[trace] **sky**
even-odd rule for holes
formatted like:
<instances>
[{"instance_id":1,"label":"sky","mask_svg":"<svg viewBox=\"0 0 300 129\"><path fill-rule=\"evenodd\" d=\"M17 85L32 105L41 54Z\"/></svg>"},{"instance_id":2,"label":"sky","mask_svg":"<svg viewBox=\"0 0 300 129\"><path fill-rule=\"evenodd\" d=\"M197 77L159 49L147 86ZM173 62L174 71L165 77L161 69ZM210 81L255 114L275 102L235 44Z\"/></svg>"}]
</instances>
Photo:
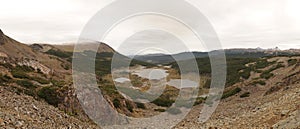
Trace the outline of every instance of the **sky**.
<instances>
[{"instance_id":1,"label":"sky","mask_svg":"<svg viewBox=\"0 0 300 129\"><path fill-rule=\"evenodd\" d=\"M281 49L300 48L300 0L250 0L246 1L238 0L187 0L192 4L198 8L208 19L214 28L221 42L223 48L273 48L278 47ZM52 44L73 43L77 41L82 30L88 21L102 8L113 2L113 0L19 0L0 0L1 5L0 18L0 27L5 34L23 43L43 43ZM209 49L199 42L190 31L184 26L179 24L173 20L158 16L151 16L146 16L134 17L116 25L103 41L125 54L133 54L142 51L139 53L151 53L160 52L157 50L145 50L149 47L156 48L160 46L165 46L161 49L167 49L171 53L176 53L182 51L204 51ZM156 25L162 28L168 28L170 32L164 32L160 30L144 30L137 28L147 24ZM187 48L182 49L182 46L173 44L182 44L183 42ZM125 49L121 46L126 46L133 49Z\"/></svg>"}]
</instances>

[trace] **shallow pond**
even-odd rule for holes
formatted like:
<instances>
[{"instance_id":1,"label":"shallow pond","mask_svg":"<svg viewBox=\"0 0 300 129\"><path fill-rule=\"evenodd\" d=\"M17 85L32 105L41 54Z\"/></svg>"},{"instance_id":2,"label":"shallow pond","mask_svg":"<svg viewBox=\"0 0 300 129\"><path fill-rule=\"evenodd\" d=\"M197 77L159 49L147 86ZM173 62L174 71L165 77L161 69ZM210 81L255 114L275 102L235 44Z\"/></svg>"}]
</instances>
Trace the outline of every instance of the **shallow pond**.
<instances>
[{"instance_id":1,"label":"shallow pond","mask_svg":"<svg viewBox=\"0 0 300 129\"><path fill-rule=\"evenodd\" d=\"M168 75L167 70L159 69L139 69L141 70L137 70L132 73L133 74L137 75L143 78L145 78L151 80L160 80L166 78Z\"/></svg>"},{"instance_id":2,"label":"shallow pond","mask_svg":"<svg viewBox=\"0 0 300 129\"><path fill-rule=\"evenodd\" d=\"M180 89L181 88L191 88L198 87L198 83L197 82L186 79L171 79L167 84L171 86L173 86Z\"/></svg>"},{"instance_id":3,"label":"shallow pond","mask_svg":"<svg viewBox=\"0 0 300 129\"><path fill-rule=\"evenodd\" d=\"M113 81L115 81L119 83L131 82L130 81L130 79L122 77L121 78L117 78Z\"/></svg>"}]
</instances>

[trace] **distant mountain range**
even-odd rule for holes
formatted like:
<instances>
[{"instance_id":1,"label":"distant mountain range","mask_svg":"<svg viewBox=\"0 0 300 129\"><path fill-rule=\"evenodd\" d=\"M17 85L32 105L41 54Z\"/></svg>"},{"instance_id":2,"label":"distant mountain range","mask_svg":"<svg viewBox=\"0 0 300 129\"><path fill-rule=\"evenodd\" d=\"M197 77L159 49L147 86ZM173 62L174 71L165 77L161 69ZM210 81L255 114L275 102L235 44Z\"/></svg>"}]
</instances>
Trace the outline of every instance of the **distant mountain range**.
<instances>
[{"instance_id":1,"label":"distant mountain range","mask_svg":"<svg viewBox=\"0 0 300 129\"><path fill-rule=\"evenodd\" d=\"M241 48L237 49L235 48L233 49L225 49L224 51L226 55L226 57L247 58L256 58L270 56L283 56L296 55L300 55L300 51L299 49L281 50L274 48L276 49L263 49L259 48L253 49L254 48L245 49ZM165 54L152 54L144 55L130 56L135 59L151 63L158 64L164 64L173 62L177 61L188 60L194 58L202 58L210 56L208 55L222 50L213 50L215 51L205 52L184 52L176 54L171 55Z\"/></svg>"}]
</instances>

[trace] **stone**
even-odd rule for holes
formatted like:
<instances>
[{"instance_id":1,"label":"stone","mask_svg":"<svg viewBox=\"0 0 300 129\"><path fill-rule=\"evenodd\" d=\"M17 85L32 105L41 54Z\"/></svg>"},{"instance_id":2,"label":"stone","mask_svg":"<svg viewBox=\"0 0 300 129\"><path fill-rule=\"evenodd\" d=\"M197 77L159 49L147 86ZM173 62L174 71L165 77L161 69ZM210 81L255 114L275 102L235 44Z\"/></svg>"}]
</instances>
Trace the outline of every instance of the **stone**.
<instances>
[{"instance_id":1,"label":"stone","mask_svg":"<svg viewBox=\"0 0 300 129\"><path fill-rule=\"evenodd\" d=\"M15 126L19 128L23 126L24 122L20 121L17 121L15 124Z\"/></svg>"},{"instance_id":2,"label":"stone","mask_svg":"<svg viewBox=\"0 0 300 129\"><path fill-rule=\"evenodd\" d=\"M289 112L289 110L285 110L281 111L281 116L286 116Z\"/></svg>"},{"instance_id":3,"label":"stone","mask_svg":"<svg viewBox=\"0 0 300 129\"><path fill-rule=\"evenodd\" d=\"M5 125L4 120L0 118L0 126L4 126Z\"/></svg>"}]
</instances>

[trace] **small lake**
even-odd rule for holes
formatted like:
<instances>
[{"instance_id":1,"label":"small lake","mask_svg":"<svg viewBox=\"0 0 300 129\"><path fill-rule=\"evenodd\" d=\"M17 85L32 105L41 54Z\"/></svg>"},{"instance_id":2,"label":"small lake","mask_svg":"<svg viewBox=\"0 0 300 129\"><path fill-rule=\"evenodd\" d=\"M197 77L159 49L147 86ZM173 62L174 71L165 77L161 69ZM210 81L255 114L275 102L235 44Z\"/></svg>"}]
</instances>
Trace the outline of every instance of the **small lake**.
<instances>
[{"instance_id":1,"label":"small lake","mask_svg":"<svg viewBox=\"0 0 300 129\"><path fill-rule=\"evenodd\" d=\"M173 86L179 89L184 88L193 88L198 87L199 84L197 82L187 79L172 79L168 82L166 82L166 77L170 74L166 72L168 71L167 70L156 68L151 68L147 69L143 67L139 67L131 71L131 73L138 76L142 78L148 79L154 81L156 80L158 84L157 85L162 85L167 84L171 86ZM132 81L128 78L124 77L121 77L114 79L115 82L120 83L126 83ZM157 83L152 82L153 84L151 85L156 85L156 84ZM160 83L164 83L165 84L160 84ZM164 79L165 81L163 81Z\"/></svg>"},{"instance_id":2,"label":"small lake","mask_svg":"<svg viewBox=\"0 0 300 129\"><path fill-rule=\"evenodd\" d=\"M119 83L131 82L130 81L130 79L122 77L121 78L117 78L113 81L115 81Z\"/></svg>"},{"instance_id":3,"label":"small lake","mask_svg":"<svg viewBox=\"0 0 300 129\"><path fill-rule=\"evenodd\" d=\"M171 79L167 84L171 86L173 86L179 89L184 88L191 88L198 87L198 83L197 82L186 79Z\"/></svg>"},{"instance_id":4,"label":"small lake","mask_svg":"<svg viewBox=\"0 0 300 129\"><path fill-rule=\"evenodd\" d=\"M166 78L168 75L167 70L159 69L139 69L141 70L137 70L132 73L133 74L137 75L143 78L145 78L151 80L160 80Z\"/></svg>"}]
</instances>

